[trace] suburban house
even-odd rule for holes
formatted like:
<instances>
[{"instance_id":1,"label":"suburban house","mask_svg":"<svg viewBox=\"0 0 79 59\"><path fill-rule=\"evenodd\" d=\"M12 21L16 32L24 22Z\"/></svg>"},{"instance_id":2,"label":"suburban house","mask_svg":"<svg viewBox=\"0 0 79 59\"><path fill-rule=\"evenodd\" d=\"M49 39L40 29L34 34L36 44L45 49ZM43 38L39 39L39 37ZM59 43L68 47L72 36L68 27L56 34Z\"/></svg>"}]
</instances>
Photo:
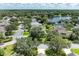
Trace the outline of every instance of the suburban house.
<instances>
[{"instance_id":1,"label":"suburban house","mask_svg":"<svg viewBox=\"0 0 79 59\"><path fill-rule=\"evenodd\" d=\"M60 25L59 26L57 25L55 29L58 33L63 35L67 35L67 36L71 34L71 32L66 30L67 29Z\"/></svg>"},{"instance_id":2,"label":"suburban house","mask_svg":"<svg viewBox=\"0 0 79 59\"><path fill-rule=\"evenodd\" d=\"M2 20L0 20L0 33L3 33L4 36L6 31L5 28L5 27L9 25L9 21L10 17L9 19L7 16L5 18L4 16Z\"/></svg>"},{"instance_id":3,"label":"suburban house","mask_svg":"<svg viewBox=\"0 0 79 59\"><path fill-rule=\"evenodd\" d=\"M33 27L37 27L41 25L43 24L41 24L38 22L37 22L35 18L33 20L32 18L31 26Z\"/></svg>"}]
</instances>

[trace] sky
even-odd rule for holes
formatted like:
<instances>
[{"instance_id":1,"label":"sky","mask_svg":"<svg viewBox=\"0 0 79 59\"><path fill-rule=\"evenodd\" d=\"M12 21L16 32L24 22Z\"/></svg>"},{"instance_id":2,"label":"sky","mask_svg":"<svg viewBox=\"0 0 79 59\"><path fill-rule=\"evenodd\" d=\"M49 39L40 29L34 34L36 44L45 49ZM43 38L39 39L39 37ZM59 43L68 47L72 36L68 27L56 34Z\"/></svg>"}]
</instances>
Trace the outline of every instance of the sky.
<instances>
[{"instance_id":1,"label":"sky","mask_svg":"<svg viewBox=\"0 0 79 59\"><path fill-rule=\"evenodd\" d=\"M79 4L77 3L0 3L0 9L78 9L79 11Z\"/></svg>"}]
</instances>

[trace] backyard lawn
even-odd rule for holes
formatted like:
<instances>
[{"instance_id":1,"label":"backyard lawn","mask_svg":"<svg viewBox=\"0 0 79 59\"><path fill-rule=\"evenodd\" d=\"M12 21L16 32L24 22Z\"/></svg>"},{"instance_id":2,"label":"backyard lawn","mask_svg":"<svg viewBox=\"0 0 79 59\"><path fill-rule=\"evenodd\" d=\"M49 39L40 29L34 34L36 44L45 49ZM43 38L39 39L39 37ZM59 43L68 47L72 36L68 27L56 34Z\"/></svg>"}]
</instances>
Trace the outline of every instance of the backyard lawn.
<instances>
[{"instance_id":1,"label":"backyard lawn","mask_svg":"<svg viewBox=\"0 0 79 59\"><path fill-rule=\"evenodd\" d=\"M78 55L79 55L79 49L77 48L73 48L75 49L71 49L72 52Z\"/></svg>"}]
</instances>

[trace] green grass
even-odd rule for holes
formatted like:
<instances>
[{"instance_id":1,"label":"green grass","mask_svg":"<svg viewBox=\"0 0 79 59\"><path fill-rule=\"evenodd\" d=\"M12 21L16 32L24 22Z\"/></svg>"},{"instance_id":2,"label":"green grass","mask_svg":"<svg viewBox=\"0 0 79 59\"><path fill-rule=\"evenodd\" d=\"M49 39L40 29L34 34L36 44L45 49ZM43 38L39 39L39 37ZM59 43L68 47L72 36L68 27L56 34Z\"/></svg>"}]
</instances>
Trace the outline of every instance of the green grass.
<instances>
[{"instance_id":1,"label":"green grass","mask_svg":"<svg viewBox=\"0 0 79 59\"><path fill-rule=\"evenodd\" d=\"M12 35L16 33L16 31L12 31Z\"/></svg>"},{"instance_id":2,"label":"green grass","mask_svg":"<svg viewBox=\"0 0 79 59\"><path fill-rule=\"evenodd\" d=\"M4 50L4 54L5 56L9 56L13 54L14 53L13 48L14 50L14 45L9 45L5 47Z\"/></svg>"},{"instance_id":3,"label":"green grass","mask_svg":"<svg viewBox=\"0 0 79 59\"><path fill-rule=\"evenodd\" d=\"M78 55L79 55L79 49L78 48L74 48L70 50L72 51L72 52Z\"/></svg>"},{"instance_id":4,"label":"green grass","mask_svg":"<svg viewBox=\"0 0 79 59\"><path fill-rule=\"evenodd\" d=\"M29 36L29 32L25 32L27 31L23 32L23 36Z\"/></svg>"}]
</instances>

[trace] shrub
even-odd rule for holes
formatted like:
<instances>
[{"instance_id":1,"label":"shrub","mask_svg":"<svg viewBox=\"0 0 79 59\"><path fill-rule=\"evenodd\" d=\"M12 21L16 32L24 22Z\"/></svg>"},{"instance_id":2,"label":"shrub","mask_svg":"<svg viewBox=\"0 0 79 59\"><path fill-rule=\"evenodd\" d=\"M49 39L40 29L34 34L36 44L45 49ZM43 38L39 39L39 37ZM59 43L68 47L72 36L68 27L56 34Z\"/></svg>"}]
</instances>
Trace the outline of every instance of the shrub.
<instances>
[{"instance_id":1,"label":"shrub","mask_svg":"<svg viewBox=\"0 0 79 59\"><path fill-rule=\"evenodd\" d=\"M79 45L79 41L77 40L71 41L74 43L78 43Z\"/></svg>"},{"instance_id":2,"label":"shrub","mask_svg":"<svg viewBox=\"0 0 79 59\"><path fill-rule=\"evenodd\" d=\"M0 43L3 43L11 41L12 40L11 36L9 39L9 37L5 39L0 39L1 42Z\"/></svg>"},{"instance_id":3,"label":"shrub","mask_svg":"<svg viewBox=\"0 0 79 59\"><path fill-rule=\"evenodd\" d=\"M65 51L60 50L62 51L57 52L52 49L47 49L45 52L47 56L64 56L67 55L63 52Z\"/></svg>"},{"instance_id":4,"label":"shrub","mask_svg":"<svg viewBox=\"0 0 79 59\"><path fill-rule=\"evenodd\" d=\"M35 56L38 54L37 48L33 48L31 49L31 53L34 57Z\"/></svg>"}]
</instances>

